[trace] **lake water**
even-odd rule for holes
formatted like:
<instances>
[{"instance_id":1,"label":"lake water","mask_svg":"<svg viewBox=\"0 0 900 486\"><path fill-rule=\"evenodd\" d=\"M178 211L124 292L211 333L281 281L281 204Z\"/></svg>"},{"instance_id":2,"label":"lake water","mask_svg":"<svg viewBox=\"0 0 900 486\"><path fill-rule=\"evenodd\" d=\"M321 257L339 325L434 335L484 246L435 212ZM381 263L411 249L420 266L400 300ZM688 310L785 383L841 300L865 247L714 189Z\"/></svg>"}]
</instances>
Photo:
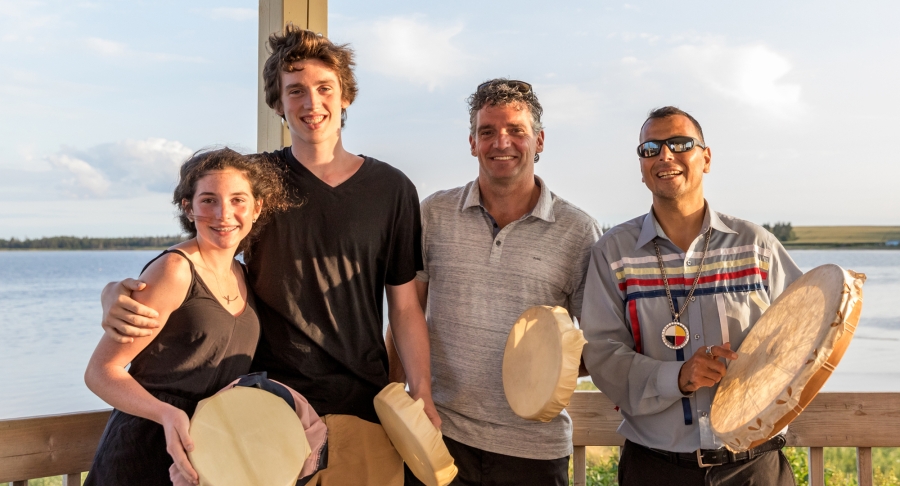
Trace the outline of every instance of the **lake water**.
<instances>
[{"instance_id":1,"label":"lake water","mask_svg":"<svg viewBox=\"0 0 900 486\"><path fill-rule=\"evenodd\" d=\"M156 255L156 251L82 251L78 252L0 252L0 369L4 386L0 392L0 419L109 408L84 386L82 376L91 352L101 336L99 292L107 282L137 275L145 263ZM865 304L858 332L836 372L824 388L829 391L900 391L900 360L896 359L900 345L900 307L895 299L900 295L900 251L796 250L790 253L804 271L825 263L837 263L843 267L867 274L868 280L865 286Z\"/></svg>"}]
</instances>

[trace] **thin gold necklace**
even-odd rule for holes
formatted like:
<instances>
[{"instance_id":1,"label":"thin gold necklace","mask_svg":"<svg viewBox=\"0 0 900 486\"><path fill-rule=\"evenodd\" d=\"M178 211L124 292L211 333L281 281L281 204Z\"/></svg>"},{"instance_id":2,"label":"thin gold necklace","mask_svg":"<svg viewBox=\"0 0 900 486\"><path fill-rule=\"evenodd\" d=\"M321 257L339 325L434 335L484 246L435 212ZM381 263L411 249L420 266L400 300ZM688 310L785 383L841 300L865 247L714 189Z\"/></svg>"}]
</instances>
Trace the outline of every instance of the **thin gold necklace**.
<instances>
[{"instance_id":1,"label":"thin gold necklace","mask_svg":"<svg viewBox=\"0 0 900 486\"><path fill-rule=\"evenodd\" d=\"M194 241L197 245L198 253L204 265L204 267L212 273L216 282L217 290L221 293L222 288L218 279L216 272L206 263L199 245L199 242ZM227 294L220 296L227 301L228 306L234 301L235 301L239 298L239 294L233 297L228 296ZM234 261L233 260L229 268L229 272L233 270Z\"/></svg>"}]
</instances>

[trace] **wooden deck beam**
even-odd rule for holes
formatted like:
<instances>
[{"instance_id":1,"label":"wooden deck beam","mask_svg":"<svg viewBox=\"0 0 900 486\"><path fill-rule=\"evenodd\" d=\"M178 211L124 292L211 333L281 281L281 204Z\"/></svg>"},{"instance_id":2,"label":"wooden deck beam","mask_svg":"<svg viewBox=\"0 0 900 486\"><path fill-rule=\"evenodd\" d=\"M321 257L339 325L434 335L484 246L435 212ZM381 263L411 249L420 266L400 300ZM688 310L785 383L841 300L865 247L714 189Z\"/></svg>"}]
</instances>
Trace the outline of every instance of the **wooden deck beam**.
<instances>
[{"instance_id":1,"label":"wooden deck beam","mask_svg":"<svg viewBox=\"0 0 900 486\"><path fill-rule=\"evenodd\" d=\"M270 53L267 46L268 37L273 33L283 31L284 27L290 23L296 26L311 30L327 37L328 33L327 13L328 9L327 0L259 0L258 80L258 113L257 152L272 151L290 145L290 136L288 130L282 125L280 117L266 104L262 69Z\"/></svg>"}]
</instances>

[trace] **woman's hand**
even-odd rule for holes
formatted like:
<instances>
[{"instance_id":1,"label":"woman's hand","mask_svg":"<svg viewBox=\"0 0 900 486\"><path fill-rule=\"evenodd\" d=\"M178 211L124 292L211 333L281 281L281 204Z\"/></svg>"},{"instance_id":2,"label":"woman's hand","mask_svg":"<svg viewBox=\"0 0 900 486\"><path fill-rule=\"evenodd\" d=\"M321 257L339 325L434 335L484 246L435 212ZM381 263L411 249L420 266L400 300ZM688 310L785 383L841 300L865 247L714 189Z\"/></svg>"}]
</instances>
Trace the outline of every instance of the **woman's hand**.
<instances>
[{"instance_id":1,"label":"woman's hand","mask_svg":"<svg viewBox=\"0 0 900 486\"><path fill-rule=\"evenodd\" d=\"M194 446L188 432L190 423L186 413L178 408L171 407L162 417L161 423L164 429L167 447L167 451L172 458L174 462L173 466L176 467L181 476L191 484L195 485L199 484L199 476L192 466L187 456L186 451L192 451Z\"/></svg>"}]
</instances>

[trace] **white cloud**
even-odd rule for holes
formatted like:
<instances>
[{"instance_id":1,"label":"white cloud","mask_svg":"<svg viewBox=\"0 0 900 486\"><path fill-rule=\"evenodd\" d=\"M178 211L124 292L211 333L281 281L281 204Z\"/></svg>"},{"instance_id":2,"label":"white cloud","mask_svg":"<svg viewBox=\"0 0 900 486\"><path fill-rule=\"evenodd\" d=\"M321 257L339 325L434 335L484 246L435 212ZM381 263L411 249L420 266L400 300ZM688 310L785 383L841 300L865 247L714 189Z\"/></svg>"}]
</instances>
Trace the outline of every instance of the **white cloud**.
<instances>
[{"instance_id":1,"label":"white cloud","mask_svg":"<svg viewBox=\"0 0 900 486\"><path fill-rule=\"evenodd\" d=\"M106 57L161 61L161 62L172 61L196 63L205 63L209 61L201 57L162 53L144 52L131 49L128 45L112 40L94 37L91 37L84 40L84 44L88 49Z\"/></svg>"},{"instance_id":2,"label":"white cloud","mask_svg":"<svg viewBox=\"0 0 900 486\"><path fill-rule=\"evenodd\" d=\"M51 31L59 27L62 17L58 10L45 8L44 2L30 0L0 0L0 42L33 42L40 40L46 41L46 36L35 34Z\"/></svg>"},{"instance_id":3,"label":"white cloud","mask_svg":"<svg viewBox=\"0 0 900 486\"><path fill-rule=\"evenodd\" d=\"M744 104L759 108L773 114L789 117L796 115L802 110L800 84L782 81L792 68L791 62L783 55L764 45L755 44L740 46L729 46L719 39L710 39L702 43L681 45L675 48L674 58L684 62L693 76L720 94Z\"/></svg>"},{"instance_id":4,"label":"white cloud","mask_svg":"<svg viewBox=\"0 0 900 486\"><path fill-rule=\"evenodd\" d=\"M539 97L544 113L542 120L549 129L559 125L570 125L581 126L594 122L599 115L600 110L601 94L597 89L586 90L574 84L560 84L550 85L540 84L535 86L535 91Z\"/></svg>"},{"instance_id":5,"label":"white cloud","mask_svg":"<svg viewBox=\"0 0 900 486\"><path fill-rule=\"evenodd\" d=\"M240 21L250 20L254 20L258 18L258 13L257 9L245 8L220 7L209 10L209 16L214 19L224 19Z\"/></svg>"},{"instance_id":6,"label":"white cloud","mask_svg":"<svg viewBox=\"0 0 900 486\"><path fill-rule=\"evenodd\" d=\"M171 191L177 181L179 166L194 152L179 142L158 138L149 138L145 140L127 140L120 142L100 145L84 150L65 148L47 159L54 169L65 172L70 178L64 179L63 192L70 196L91 198L106 197L132 197L152 192L166 193Z\"/></svg>"},{"instance_id":7,"label":"white cloud","mask_svg":"<svg viewBox=\"0 0 900 486\"><path fill-rule=\"evenodd\" d=\"M361 65L391 77L404 79L414 84L425 85L430 91L443 86L451 79L466 74L473 58L452 43L453 38L463 31L463 23L446 26L429 23L420 14L382 19L359 24L362 38L353 43L360 52Z\"/></svg>"},{"instance_id":8,"label":"white cloud","mask_svg":"<svg viewBox=\"0 0 900 486\"><path fill-rule=\"evenodd\" d=\"M48 160L52 166L70 173L73 177L63 180L64 189L67 194L77 197L100 197L105 196L110 185L110 181L100 172L85 161L66 155L56 155L48 157Z\"/></svg>"},{"instance_id":9,"label":"white cloud","mask_svg":"<svg viewBox=\"0 0 900 486\"><path fill-rule=\"evenodd\" d=\"M128 51L128 46L120 42L99 38L93 37L85 40L85 43L88 48L100 54L108 56L116 56L124 54Z\"/></svg>"}]
</instances>

